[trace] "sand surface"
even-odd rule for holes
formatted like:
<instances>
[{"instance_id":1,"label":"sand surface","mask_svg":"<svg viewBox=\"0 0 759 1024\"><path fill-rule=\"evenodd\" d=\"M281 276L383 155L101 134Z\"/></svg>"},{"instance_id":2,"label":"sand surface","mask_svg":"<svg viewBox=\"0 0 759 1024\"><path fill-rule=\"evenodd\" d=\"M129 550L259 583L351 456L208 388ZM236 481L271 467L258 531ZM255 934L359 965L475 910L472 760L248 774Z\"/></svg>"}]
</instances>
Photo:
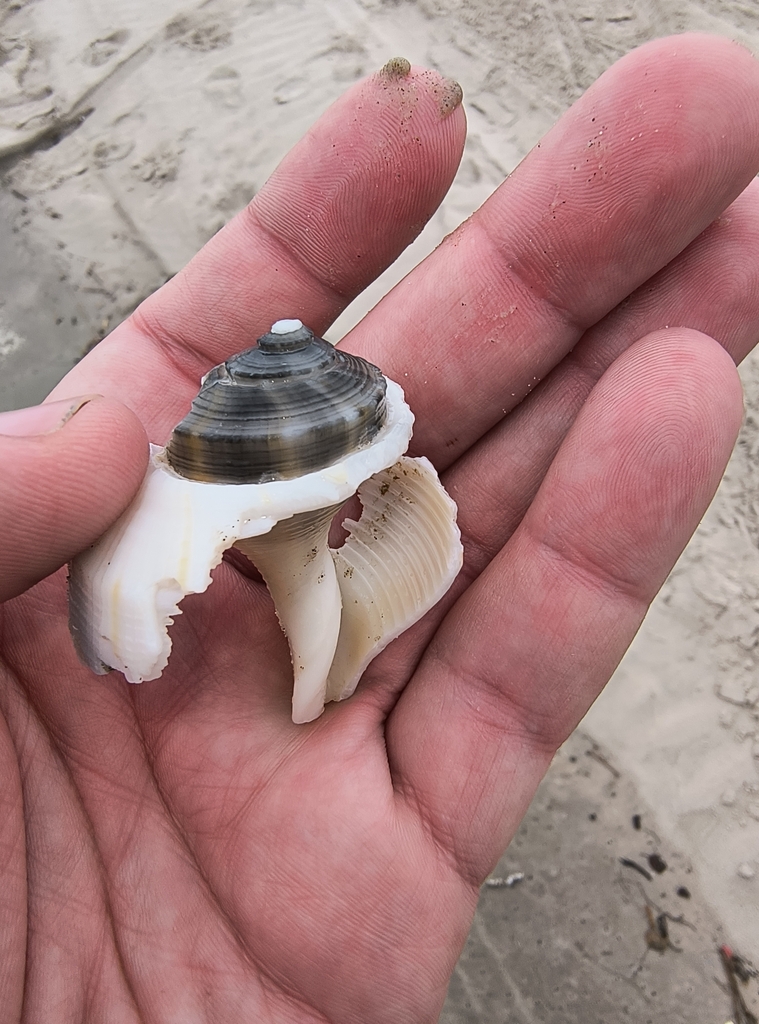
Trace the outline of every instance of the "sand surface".
<instances>
[{"instance_id":1,"label":"sand surface","mask_svg":"<svg viewBox=\"0 0 759 1024\"><path fill-rule=\"evenodd\" d=\"M728 0L578 0L384 2L377 0L110 0L21 0L2 7L0 82L0 409L36 403L82 354L173 273L255 193L284 153L348 84L399 54L461 81L471 130L458 177L439 212L401 259L342 315L328 335L335 341L388 289L486 198L566 107L615 59L648 38L688 29L711 30L737 39L759 54L759 7ZM719 493L608 689L557 758L520 832L494 875L524 875L515 884L484 888L478 918L453 980L444 1022L652 1021L724 1023L731 1015L715 947L725 940L759 964L759 359L743 366L747 411L744 429ZM670 924L672 947L660 951L646 947L647 907L683 919ZM619 858L645 865L657 853L667 869L647 880ZM757 981L746 990L756 1009Z\"/></svg>"}]
</instances>

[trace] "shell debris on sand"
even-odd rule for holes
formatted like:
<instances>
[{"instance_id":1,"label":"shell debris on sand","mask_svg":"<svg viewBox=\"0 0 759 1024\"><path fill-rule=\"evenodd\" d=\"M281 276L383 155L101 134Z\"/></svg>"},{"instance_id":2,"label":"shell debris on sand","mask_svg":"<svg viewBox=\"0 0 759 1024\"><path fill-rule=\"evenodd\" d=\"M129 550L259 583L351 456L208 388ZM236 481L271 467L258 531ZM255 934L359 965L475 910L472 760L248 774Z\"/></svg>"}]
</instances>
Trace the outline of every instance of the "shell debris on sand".
<instances>
[{"instance_id":1,"label":"shell debris on sand","mask_svg":"<svg viewBox=\"0 0 759 1024\"><path fill-rule=\"evenodd\" d=\"M350 696L370 660L439 601L461 569L462 549L454 505L427 459L405 457L414 420L400 387L366 361L333 348L296 320L280 320L254 346L209 371L188 415L178 424L165 448L153 446L145 480L132 505L100 540L71 563L69 590L70 628L79 657L97 674L118 668L130 682L156 679L167 665L171 649L168 628L184 596L206 590L225 550L236 545L253 561L267 583L290 648L294 674L293 721L306 723L321 715L325 702ZM341 506L357 492L363 508L359 521L345 521L348 538L337 552L328 548L329 525Z\"/></svg>"}]
</instances>

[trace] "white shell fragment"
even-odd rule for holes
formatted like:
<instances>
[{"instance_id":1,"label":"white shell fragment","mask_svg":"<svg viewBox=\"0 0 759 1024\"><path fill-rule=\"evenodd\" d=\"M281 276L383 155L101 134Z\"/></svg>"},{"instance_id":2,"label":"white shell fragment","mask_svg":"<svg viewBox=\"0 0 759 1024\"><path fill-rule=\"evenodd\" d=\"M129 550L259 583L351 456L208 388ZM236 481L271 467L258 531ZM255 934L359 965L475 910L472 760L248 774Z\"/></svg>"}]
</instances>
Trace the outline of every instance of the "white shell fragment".
<instances>
[{"instance_id":1,"label":"white shell fragment","mask_svg":"<svg viewBox=\"0 0 759 1024\"><path fill-rule=\"evenodd\" d=\"M443 488L431 463L426 458L405 458L367 480L357 491L364 510L358 522L345 520L350 535L342 547L332 552L343 602L342 618L336 653L328 675L326 700L341 700L351 695L367 666L380 651L433 607L447 592L461 569L463 552L456 520L456 506Z\"/></svg>"},{"instance_id":2,"label":"white shell fragment","mask_svg":"<svg viewBox=\"0 0 759 1024\"><path fill-rule=\"evenodd\" d=\"M428 460L404 458L414 420L397 383L387 380L387 418L374 440L327 467L295 478L256 483L215 483L182 477L168 464L164 448L153 446L145 480L131 507L94 546L76 558L70 568L70 626L79 657L96 673L118 668L131 683L158 678L167 664L172 644L167 631L185 595L206 591L225 550L236 545L250 557L266 581L290 646L294 672L293 721L308 722L321 715L325 702L350 696L366 666L387 644L424 615L447 591L462 566L462 550L454 506ZM364 509L358 522L346 521L350 536L338 551L328 548L328 530L334 514L357 490ZM290 331L295 321L281 322Z\"/></svg>"}]
</instances>

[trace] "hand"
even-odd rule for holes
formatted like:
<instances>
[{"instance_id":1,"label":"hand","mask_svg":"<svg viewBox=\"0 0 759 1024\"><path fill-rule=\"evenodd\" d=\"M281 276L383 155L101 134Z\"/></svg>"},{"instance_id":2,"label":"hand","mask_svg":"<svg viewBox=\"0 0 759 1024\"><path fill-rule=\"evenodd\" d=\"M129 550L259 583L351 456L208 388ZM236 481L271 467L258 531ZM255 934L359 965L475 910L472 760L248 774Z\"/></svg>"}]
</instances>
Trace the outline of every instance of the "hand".
<instances>
[{"instance_id":1,"label":"hand","mask_svg":"<svg viewBox=\"0 0 759 1024\"><path fill-rule=\"evenodd\" d=\"M67 633L64 571L2 606L2 868L0 1003L13 1021L90 1021L427 1022L436 1020L483 881L509 841L555 751L605 684L716 489L742 417L735 364L756 341L759 296L759 69L747 52L721 39L691 36L653 42L618 63L573 107L485 205L365 318L344 342L402 384L418 420L412 449L433 459L458 505L467 561L449 598L373 663L356 695L307 727L291 724L288 649L263 586L223 562L208 593L189 598L173 628L173 657L161 680L132 688L117 673L98 679L78 664ZM429 71L395 72L362 81L325 114L250 205L191 262L68 375L35 423L0 419L2 596L18 593L96 538L129 502L145 468L147 435L161 443L189 405L203 371L253 342L276 318L298 316L318 332L407 245L441 200L461 155L466 123L454 89ZM77 396L98 393L55 431Z\"/></svg>"}]
</instances>

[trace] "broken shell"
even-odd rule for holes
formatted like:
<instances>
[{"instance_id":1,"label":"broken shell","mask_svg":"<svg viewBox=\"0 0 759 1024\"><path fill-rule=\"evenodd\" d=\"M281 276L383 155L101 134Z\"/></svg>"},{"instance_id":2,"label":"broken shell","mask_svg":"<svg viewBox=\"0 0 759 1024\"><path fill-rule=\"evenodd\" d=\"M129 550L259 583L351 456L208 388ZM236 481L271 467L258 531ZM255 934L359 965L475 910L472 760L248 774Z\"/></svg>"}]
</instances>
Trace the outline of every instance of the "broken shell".
<instances>
[{"instance_id":1,"label":"broken shell","mask_svg":"<svg viewBox=\"0 0 759 1024\"><path fill-rule=\"evenodd\" d=\"M290 645L294 676L293 721L306 723L321 714L325 701L349 697L368 663L393 639L424 615L447 591L461 567L462 551L455 509L428 460L404 458L414 419L399 387L365 361L334 349L295 320L277 322L256 346L209 371L186 419L177 426L166 448L153 446L145 479L132 505L98 542L71 564L69 593L71 634L81 659L97 673L119 668L131 683L159 677L172 651L168 628L184 596L206 590L225 550L236 545L254 562L266 582ZM349 537L337 552L328 547L329 526L336 512L357 490L364 509L358 522L346 521Z\"/></svg>"}]
</instances>

